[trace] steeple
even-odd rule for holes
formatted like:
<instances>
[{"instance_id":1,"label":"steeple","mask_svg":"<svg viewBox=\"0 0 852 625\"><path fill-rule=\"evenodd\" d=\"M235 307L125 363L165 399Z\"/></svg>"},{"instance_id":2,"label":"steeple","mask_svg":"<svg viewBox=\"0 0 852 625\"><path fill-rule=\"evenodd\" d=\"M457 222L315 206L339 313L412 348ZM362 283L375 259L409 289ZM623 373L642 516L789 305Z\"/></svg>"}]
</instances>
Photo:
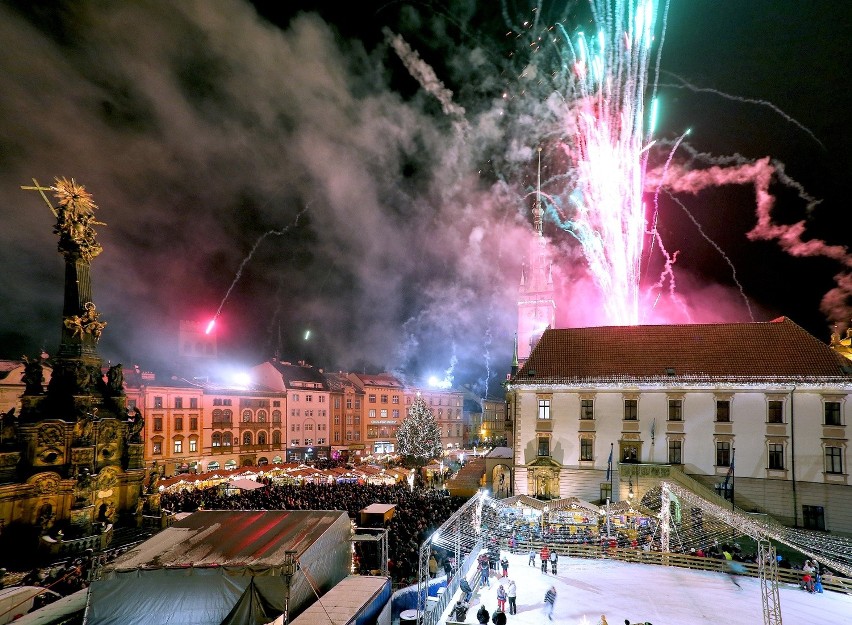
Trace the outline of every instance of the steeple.
<instances>
[{"instance_id":1,"label":"steeple","mask_svg":"<svg viewBox=\"0 0 852 625\"><path fill-rule=\"evenodd\" d=\"M541 154L542 148L538 147L538 165L537 186L536 199L533 211L534 223L534 228L539 237L543 237L543 212L541 204Z\"/></svg>"},{"instance_id":2,"label":"steeple","mask_svg":"<svg viewBox=\"0 0 852 625\"><path fill-rule=\"evenodd\" d=\"M548 242L543 233L543 220L544 212L542 198L541 161L542 149L538 147L537 184L534 203L532 208L534 235L531 239L525 261L523 265L519 288L518 311L518 330L516 338L516 355L518 364L522 364L527 358L546 327L555 327L555 307L551 260Z\"/></svg>"}]
</instances>

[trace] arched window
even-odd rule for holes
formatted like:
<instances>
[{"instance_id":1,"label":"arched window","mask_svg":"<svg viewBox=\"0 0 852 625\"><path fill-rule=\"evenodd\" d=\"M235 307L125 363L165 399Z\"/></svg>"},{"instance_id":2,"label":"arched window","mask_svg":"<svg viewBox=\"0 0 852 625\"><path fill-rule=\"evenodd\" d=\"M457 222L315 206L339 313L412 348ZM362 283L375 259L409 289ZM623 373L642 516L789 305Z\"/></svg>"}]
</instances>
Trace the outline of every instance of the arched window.
<instances>
[{"instance_id":1,"label":"arched window","mask_svg":"<svg viewBox=\"0 0 852 625\"><path fill-rule=\"evenodd\" d=\"M266 445L267 441L267 433L262 431L258 433L257 438L257 444L260 445Z\"/></svg>"},{"instance_id":2,"label":"arched window","mask_svg":"<svg viewBox=\"0 0 852 625\"><path fill-rule=\"evenodd\" d=\"M275 423L281 423L282 418L282 414L280 410L274 410L272 413L272 422Z\"/></svg>"},{"instance_id":3,"label":"arched window","mask_svg":"<svg viewBox=\"0 0 852 625\"><path fill-rule=\"evenodd\" d=\"M212 421L215 423L219 423L224 421L223 411L220 409L214 409L212 413Z\"/></svg>"},{"instance_id":4,"label":"arched window","mask_svg":"<svg viewBox=\"0 0 852 625\"><path fill-rule=\"evenodd\" d=\"M231 433L226 431L223 435L222 442L223 446L227 447L231 447L233 444L233 438Z\"/></svg>"},{"instance_id":5,"label":"arched window","mask_svg":"<svg viewBox=\"0 0 852 625\"><path fill-rule=\"evenodd\" d=\"M212 447L220 447L222 443L222 435L219 433L214 433L212 436Z\"/></svg>"},{"instance_id":6,"label":"arched window","mask_svg":"<svg viewBox=\"0 0 852 625\"><path fill-rule=\"evenodd\" d=\"M251 445L252 443L252 436L251 432L245 432L244 434L243 432L242 443L244 445Z\"/></svg>"},{"instance_id":7,"label":"arched window","mask_svg":"<svg viewBox=\"0 0 852 625\"><path fill-rule=\"evenodd\" d=\"M207 466L207 470L210 471L219 470L220 466L218 461L210 461Z\"/></svg>"},{"instance_id":8,"label":"arched window","mask_svg":"<svg viewBox=\"0 0 852 625\"><path fill-rule=\"evenodd\" d=\"M224 409L226 410L223 410L223 422L230 423L232 422L233 414L232 410L228 409Z\"/></svg>"},{"instance_id":9,"label":"arched window","mask_svg":"<svg viewBox=\"0 0 852 625\"><path fill-rule=\"evenodd\" d=\"M242 413L242 421L245 422L251 422L252 420L252 412L249 410L244 410Z\"/></svg>"},{"instance_id":10,"label":"arched window","mask_svg":"<svg viewBox=\"0 0 852 625\"><path fill-rule=\"evenodd\" d=\"M281 433L279 430L275 430L272 434L272 441L273 445L280 445L281 443Z\"/></svg>"},{"instance_id":11,"label":"arched window","mask_svg":"<svg viewBox=\"0 0 852 625\"><path fill-rule=\"evenodd\" d=\"M259 410L257 414L257 418L258 422L265 423L267 420L267 412L264 410Z\"/></svg>"}]
</instances>

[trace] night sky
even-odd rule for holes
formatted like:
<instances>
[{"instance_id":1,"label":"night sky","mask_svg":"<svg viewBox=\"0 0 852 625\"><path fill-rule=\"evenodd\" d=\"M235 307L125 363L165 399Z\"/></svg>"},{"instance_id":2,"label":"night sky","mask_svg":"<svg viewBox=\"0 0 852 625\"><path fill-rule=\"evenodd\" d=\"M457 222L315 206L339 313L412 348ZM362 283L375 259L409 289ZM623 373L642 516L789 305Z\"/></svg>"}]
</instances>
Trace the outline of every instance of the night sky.
<instances>
[{"instance_id":1,"label":"night sky","mask_svg":"<svg viewBox=\"0 0 852 625\"><path fill-rule=\"evenodd\" d=\"M94 300L108 324L99 347L103 358L149 368L171 359L181 318L206 323L222 306L216 330L222 354L252 365L274 355L336 369L397 371L413 383L444 374L494 394L510 363L519 275L530 237L536 147L544 145L543 173L549 192L559 183L559 126L553 114L552 47L529 45L555 21L592 33L586 1L573 2L404 2L191 1L171 2L36 1L0 2L0 262L0 358L55 351L59 340L63 267L52 230L53 217L38 195L19 186L72 176L94 195L103 252L92 264ZM846 185L852 172L851 89L852 3L823 0L671 0L661 60L657 163L686 127L692 132L675 156L678 171L767 157L786 174L772 179L773 223L784 227L803 221L802 245L746 237L756 224L754 188L735 184L699 192L660 193L658 227L669 251L679 250L675 270L682 314L675 315L665 292L646 322L764 321L785 314L825 341L834 322L847 323L852 315L849 255L841 249L851 241ZM544 230L553 241L560 326L604 324L575 239L548 222ZM390 43L397 35L417 54L406 66ZM661 258L650 258L643 284L655 282ZM801 250L831 253L834 258L793 256ZM840 281L845 287L823 302Z\"/></svg>"}]
</instances>

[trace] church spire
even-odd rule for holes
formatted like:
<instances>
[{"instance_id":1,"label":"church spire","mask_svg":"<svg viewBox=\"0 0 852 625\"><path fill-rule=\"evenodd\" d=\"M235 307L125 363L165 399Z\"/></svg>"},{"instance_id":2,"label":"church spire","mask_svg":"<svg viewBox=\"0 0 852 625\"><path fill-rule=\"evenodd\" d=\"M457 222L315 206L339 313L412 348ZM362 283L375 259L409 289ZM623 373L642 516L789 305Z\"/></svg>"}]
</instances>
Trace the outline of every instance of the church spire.
<instances>
[{"instance_id":1,"label":"church spire","mask_svg":"<svg viewBox=\"0 0 852 625\"><path fill-rule=\"evenodd\" d=\"M537 188L535 205L533 213L534 213L534 228L539 237L543 237L543 212L541 204L541 153L542 149L539 145L538 152L538 169Z\"/></svg>"}]
</instances>

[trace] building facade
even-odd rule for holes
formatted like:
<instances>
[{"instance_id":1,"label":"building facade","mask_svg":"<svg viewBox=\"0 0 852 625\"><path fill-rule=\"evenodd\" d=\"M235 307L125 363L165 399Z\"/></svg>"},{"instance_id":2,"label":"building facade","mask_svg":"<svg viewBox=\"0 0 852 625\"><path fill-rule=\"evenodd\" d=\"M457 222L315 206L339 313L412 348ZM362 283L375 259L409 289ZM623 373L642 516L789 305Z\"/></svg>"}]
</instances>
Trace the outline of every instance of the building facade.
<instances>
[{"instance_id":1,"label":"building facade","mask_svg":"<svg viewBox=\"0 0 852 625\"><path fill-rule=\"evenodd\" d=\"M619 467L642 466L644 475L653 475L655 466L674 466L710 488L720 489L729 475L735 476L735 504L744 510L765 512L790 525L844 532L852 532L852 501L848 465L850 399L852 395L852 369L848 362L786 317L767 323L587 328L547 330L527 360L508 383L507 401L515 427L512 440L515 493L547 498L575 496L588 500L625 499L628 487L640 496L655 484L651 479L619 480ZM611 453L613 470L607 482Z\"/></svg>"}]
</instances>

